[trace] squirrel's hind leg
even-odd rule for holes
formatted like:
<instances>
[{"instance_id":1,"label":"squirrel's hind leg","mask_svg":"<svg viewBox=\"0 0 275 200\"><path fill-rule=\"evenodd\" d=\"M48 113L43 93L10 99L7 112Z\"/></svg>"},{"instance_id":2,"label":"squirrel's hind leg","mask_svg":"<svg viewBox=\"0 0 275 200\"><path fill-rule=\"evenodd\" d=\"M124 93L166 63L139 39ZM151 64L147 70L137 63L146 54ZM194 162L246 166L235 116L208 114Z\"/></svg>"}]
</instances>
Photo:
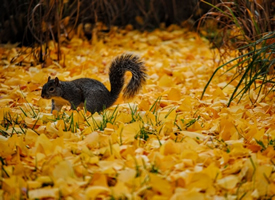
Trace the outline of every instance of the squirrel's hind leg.
<instances>
[{"instance_id":1,"label":"squirrel's hind leg","mask_svg":"<svg viewBox=\"0 0 275 200\"><path fill-rule=\"evenodd\" d=\"M74 100L70 102L71 108L71 109L76 110L78 106L79 107L82 107L83 106L83 102L82 101L78 99L74 99Z\"/></svg>"},{"instance_id":2,"label":"squirrel's hind leg","mask_svg":"<svg viewBox=\"0 0 275 200\"><path fill-rule=\"evenodd\" d=\"M100 112L105 109L111 106L112 105L112 101L111 103L107 101L110 101L110 98L108 94L102 93L99 95L93 95L92 93L86 98L86 102L84 104L85 108L90 112L92 113L92 114L96 112Z\"/></svg>"}]
</instances>

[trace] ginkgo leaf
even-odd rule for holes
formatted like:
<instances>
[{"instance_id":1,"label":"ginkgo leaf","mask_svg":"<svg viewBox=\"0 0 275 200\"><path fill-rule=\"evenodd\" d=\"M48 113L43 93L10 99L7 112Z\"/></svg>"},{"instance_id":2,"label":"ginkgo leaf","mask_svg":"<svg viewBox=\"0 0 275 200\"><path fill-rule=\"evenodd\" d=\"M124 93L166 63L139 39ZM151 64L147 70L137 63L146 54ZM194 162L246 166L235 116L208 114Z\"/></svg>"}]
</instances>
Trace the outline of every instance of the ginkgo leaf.
<instances>
[{"instance_id":1,"label":"ginkgo leaf","mask_svg":"<svg viewBox=\"0 0 275 200\"><path fill-rule=\"evenodd\" d=\"M197 200L201 200L205 199L205 198L204 194L199 192L194 189L190 189L192 190L182 190L182 191L180 190L176 191L174 195L171 198L171 200L184 199Z\"/></svg>"},{"instance_id":2,"label":"ginkgo leaf","mask_svg":"<svg viewBox=\"0 0 275 200\"><path fill-rule=\"evenodd\" d=\"M29 198L31 199L35 199L50 198L59 198L59 189L57 188L46 188L44 189L38 189L30 190L28 193Z\"/></svg>"},{"instance_id":3,"label":"ginkgo leaf","mask_svg":"<svg viewBox=\"0 0 275 200\"><path fill-rule=\"evenodd\" d=\"M232 189L236 186L239 181L239 178L237 176L233 175L228 175L230 176L227 176L221 179L217 180L217 184L223 188L228 189Z\"/></svg>"},{"instance_id":4,"label":"ginkgo leaf","mask_svg":"<svg viewBox=\"0 0 275 200\"><path fill-rule=\"evenodd\" d=\"M161 194L166 197L170 197L172 194L172 187L167 180L166 180L155 174L150 174L150 178L151 186L153 189L154 190L155 190Z\"/></svg>"},{"instance_id":5,"label":"ginkgo leaf","mask_svg":"<svg viewBox=\"0 0 275 200\"><path fill-rule=\"evenodd\" d=\"M158 82L159 86L162 87L171 87L173 85L173 81L172 78L165 74L160 78L160 80Z\"/></svg>"},{"instance_id":6,"label":"ginkgo leaf","mask_svg":"<svg viewBox=\"0 0 275 200\"><path fill-rule=\"evenodd\" d=\"M141 122L136 122L126 125L119 130L118 128L117 133L120 138L119 140L125 144L130 143L128 142L133 142L135 138L135 136L139 133L140 129L142 126Z\"/></svg>"},{"instance_id":7,"label":"ginkgo leaf","mask_svg":"<svg viewBox=\"0 0 275 200\"><path fill-rule=\"evenodd\" d=\"M95 173L92 178L90 182L90 185L97 186L107 187L106 188L108 187L107 180L107 176L105 174L99 173Z\"/></svg>"},{"instance_id":8,"label":"ginkgo leaf","mask_svg":"<svg viewBox=\"0 0 275 200\"><path fill-rule=\"evenodd\" d=\"M47 137L46 135L42 134L37 138L35 145L36 153L42 153L46 155L50 155L53 151L54 150L54 146L51 142Z\"/></svg>"},{"instance_id":9,"label":"ginkgo leaf","mask_svg":"<svg viewBox=\"0 0 275 200\"><path fill-rule=\"evenodd\" d=\"M122 197L128 195L130 192L127 186L126 186L124 182L118 181L114 187L111 187L112 195L116 198Z\"/></svg>"},{"instance_id":10,"label":"ginkgo leaf","mask_svg":"<svg viewBox=\"0 0 275 200\"><path fill-rule=\"evenodd\" d=\"M178 101L181 99L181 91L179 89L171 88L171 89L168 94L168 98L169 100Z\"/></svg>"},{"instance_id":11,"label":"ginkgo leaf","mask_svg":"<svg viewBox=\"0 0 275 200\"><path fill-rule=\"evenodd\" d=\"M91 186L87 188L85 192L86 199L96 199L97 196L101 194L103 195L110 196L108 195L112 192L111 191L108 187L98 186Z\"/></svg>"},{"instance_id":12,"label":"ginkgo leaf","mask_svg":"<svg viewBox=\"0 0 275 200\"><path fill-rule=\"evenodd\" d=\"M55 167L53 170L53 176L56 180L57 179L61 178L66 180L68 178L73 178L74 176L74 171L71 163L67 161L63 161L61 162L57 165Z\"/></svg>"}]
</instances>

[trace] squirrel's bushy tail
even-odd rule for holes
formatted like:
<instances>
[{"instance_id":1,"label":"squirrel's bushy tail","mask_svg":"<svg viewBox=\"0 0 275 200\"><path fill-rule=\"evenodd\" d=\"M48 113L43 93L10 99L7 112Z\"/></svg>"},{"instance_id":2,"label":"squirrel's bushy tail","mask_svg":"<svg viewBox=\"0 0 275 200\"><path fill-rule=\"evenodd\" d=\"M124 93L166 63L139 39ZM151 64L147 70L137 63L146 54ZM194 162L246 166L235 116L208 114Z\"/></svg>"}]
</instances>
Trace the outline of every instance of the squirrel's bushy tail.
<instances>
[{"instance_id":1,"label":"squirrel's bushy tail","mask_svg":"<svg viewBox=\"0 0 275 200\"><path fill-rule=\"evenodd\" d=\"M147 75L146 73L146 69L143 62L140 60L138 56L135 56L131 54L124 54L120 56L119 56L112 62L109 73L109 77L111 85L111 90L110 92L112 97L117 98L123 87L124 83L124 76L126 71L130 71L132 73L132 77L130 81L124 90L123 96L128 99L134 97L138 92L141 88L144 83L145 83Z\"/></svg>"}]
</instances>

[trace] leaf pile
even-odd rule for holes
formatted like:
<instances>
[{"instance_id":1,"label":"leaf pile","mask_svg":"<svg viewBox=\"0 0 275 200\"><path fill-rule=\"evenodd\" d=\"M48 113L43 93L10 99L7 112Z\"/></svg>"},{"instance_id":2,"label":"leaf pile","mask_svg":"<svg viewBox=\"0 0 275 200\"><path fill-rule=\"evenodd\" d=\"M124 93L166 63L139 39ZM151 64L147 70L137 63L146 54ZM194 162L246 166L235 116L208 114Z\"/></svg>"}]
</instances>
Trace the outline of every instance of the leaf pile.
<instances>
[{"instance_id":1,"label":"leaf pile","mask_svg":"<svg viewBox=\"0 0 275 200\"><path fill-rule=\"evenodd\" d=\"M1 63L0 74L0 119L1 123L0 148L1 182L0 195L5 199L149 199L157 200L172 199L268 199L275 195L275 175L274 171L275 143L275 111L272 93L256 105L251 105L250 100L256 97L258 91L252 91L237 104L234 100L230 107L226 107L229 98L237 83L237 79L224 88L232 74L217 76L207 90L204 99L199 100L203 89L219 62L218 58L213 59L213 51L210 50L208 42L196 34L175 26L171 26L165 30L141 33L127 28L123 30L113 30L105 37L99 39L94 36L91 42L76 38L62 45L61 49L63 56L59 64L53 60L56 58L55 43L50 43L50 57L46 63L46 67L40 65L20 67L9 62L21 51L27 52L17 59L34 64L34 59L31 55L31 50L27 48L20 49L9 45L0 48ZM102 82L109 88L108 69L111 62L116 56L126 52L131 52L140 56L146 64L149 77L143 90L131 102L126 102L120 97L115 105L101 113L90 114L81 110L73 111L65 106L63 112L50 114L51 102L40 98L41 88L49 76L57 76L62 80L71 80L82 77L94 78ZM132 75L126 74L128 80Z\"/></svg>"}]
</instances>

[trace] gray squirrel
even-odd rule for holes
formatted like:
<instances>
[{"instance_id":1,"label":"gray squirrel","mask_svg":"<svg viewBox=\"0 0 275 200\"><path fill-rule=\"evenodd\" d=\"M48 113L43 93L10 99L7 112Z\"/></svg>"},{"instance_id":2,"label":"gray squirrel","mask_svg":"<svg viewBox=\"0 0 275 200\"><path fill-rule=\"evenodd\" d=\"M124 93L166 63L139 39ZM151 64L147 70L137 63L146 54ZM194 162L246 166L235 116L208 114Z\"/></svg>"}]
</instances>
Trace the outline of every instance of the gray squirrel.
<instances>
[{"instance_id":1,"label":"gray squirrel","mask_svg":"<svg viewBox=\"0 0 275 200\"><path fill-rule=\"evenodd\" d=\"M132 77L128 84L124 90L123 97L127 99L134 97L139 91L142 87L146 80L147 75L145 66L138 56L135 56L131 54L123 54L123 55L116 57L111 64L109 71L109 78L111 85L111 89L110 91L100 82L94 79L88 78L80 78L75 80L69 81L60 81L57 76L54 80L49 75L47 83L43 85L41 97L45 99L52 99L52 107L51 112L54 110L60 111L63 105L67 104L71 105L71 109L75 109L79 106L83 107L85 102L86 109L92 113L99 112L106 108L111 107L117 99L124 85L124 76L126 71L130 71L132 73Z\"/></svg>"}]
</instances>

